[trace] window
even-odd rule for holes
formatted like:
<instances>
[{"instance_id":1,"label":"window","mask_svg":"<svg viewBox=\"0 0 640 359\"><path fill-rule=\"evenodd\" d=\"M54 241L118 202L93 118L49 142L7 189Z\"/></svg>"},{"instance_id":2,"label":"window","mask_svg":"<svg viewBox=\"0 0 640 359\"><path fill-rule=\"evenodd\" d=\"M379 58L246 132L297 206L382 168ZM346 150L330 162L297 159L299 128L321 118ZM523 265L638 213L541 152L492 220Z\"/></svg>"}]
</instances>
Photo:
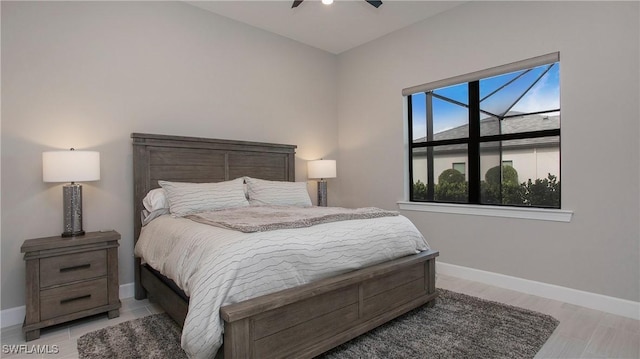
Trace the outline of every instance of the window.
<instances>
[{"instance_id":1,"label":"window","mask_svg":"<svg viewBox=\"0 0 640 359\"><path fill-rule=\"evenodd\" d=\"M410 150L409 155L410 190L411 201L460 203L560 208L560 133L559 54L556 53L403 90L403 95L407 96Z\"/></svg>"},{"instance_id":2,"label":"window","mask_svg":"<svg viewBox=\"0 0 640 359\"><path fill-rule=\"evenodd\" d=\"M452 168L457 171L464 175L466 172L466 166L465 162L455 162L452 164Z\"/></svg>"}]
</instances>

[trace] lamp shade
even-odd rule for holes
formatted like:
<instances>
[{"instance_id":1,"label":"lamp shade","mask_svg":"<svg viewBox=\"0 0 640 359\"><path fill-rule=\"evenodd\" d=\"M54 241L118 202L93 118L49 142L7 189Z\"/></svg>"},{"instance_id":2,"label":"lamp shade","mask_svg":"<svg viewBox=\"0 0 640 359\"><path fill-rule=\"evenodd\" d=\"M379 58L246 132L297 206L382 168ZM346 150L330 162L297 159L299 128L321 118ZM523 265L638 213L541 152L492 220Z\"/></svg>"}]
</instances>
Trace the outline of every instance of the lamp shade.
<instances>
[{"instance_id":1,"label":"lamp shade","mask_svg":"<svg viewBox=\"0 0 640 359\"><path fill-rule=\"evenodd\" d=\"M77 151L72 149L67 151L53 151L43 152L42 156L43 166L43 182L78 182L95 181L100 179L100 154L96 151Z\"/></svg>"},{"instance_id":2,"label":"lamp shade","mask_svg":"<svg viewBox=\"0 0 640 359\"><path fill-rule=\"evenodd\" d=\"M312 179L321 178L319 179L330 178L336 178L336 160L316 160L307 162L308 168L308 177Z\"/></svg>"}]
</instances>

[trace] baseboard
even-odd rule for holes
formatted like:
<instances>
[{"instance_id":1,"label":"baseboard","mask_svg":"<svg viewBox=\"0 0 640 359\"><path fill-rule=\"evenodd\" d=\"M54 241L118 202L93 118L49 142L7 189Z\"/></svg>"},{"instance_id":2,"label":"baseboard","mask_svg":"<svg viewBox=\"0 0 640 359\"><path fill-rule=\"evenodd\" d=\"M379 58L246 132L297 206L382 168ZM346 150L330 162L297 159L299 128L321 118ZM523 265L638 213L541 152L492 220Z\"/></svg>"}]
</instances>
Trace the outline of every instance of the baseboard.
<instances>
[{"instance_id":1,"label":"baseboard","mask_svg":"<svg viewBox=\"0 0 640 359\"><path fill-rule=\"evenodd\" d=\"M22 324L24 321L26 310L26 306L21 306L0 311L0 328L4 328L9 327L15 325ZM134 296L135 288L135 284L133 283L126 284L120 285L119 290L119 295L120 299L130 298Z\"/></svg>"},{"instance_id":2,"label":"baseboard","mask_svg":"<svg viewBox=\"0 0 640 359\"><path fill-rule=\"evenodd\" d=\"M441 262L437 262L436 267L436 271L443 274L474 281L537 296L560 301L633 319L640 320L640 302L636 302L632 301L574 289L541 282L534 281L476 269Z\"/></svg>"},{"instance_id":3,"label":"baseboard","mask_svg":"<svg viewBox=\"0 0 640 359\"><path fill-rule=\"evenodd\" d=\"M120 299L122 299L134 297L135 293L135 283L131 282L133 283L129 283L121 285L120 284L119 291L119 295Z\"/></svg>"},{"instance_id":4,"label":"baseboard","mask_svg":"<svg viewBox=\"0 0 640 359\"><path fill-rule=\"evenodd\" d=\"M0 311L0 327L3 328L23 323L25 318L26 308L24 305L19 307L15 307Z\"/></svg>"}]
</instances>

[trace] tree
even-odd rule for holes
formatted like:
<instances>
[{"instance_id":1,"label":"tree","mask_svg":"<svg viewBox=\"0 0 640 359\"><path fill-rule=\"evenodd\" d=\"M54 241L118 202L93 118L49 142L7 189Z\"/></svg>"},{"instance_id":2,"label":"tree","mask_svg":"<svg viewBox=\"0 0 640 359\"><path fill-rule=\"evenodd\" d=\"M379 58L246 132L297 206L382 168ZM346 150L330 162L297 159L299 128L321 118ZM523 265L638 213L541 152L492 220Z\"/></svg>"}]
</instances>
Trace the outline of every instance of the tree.
<instances>
[{"instance_id":1,"label":"tree","mask_svg":"<svg viewBox=\"0 0 640 359\"><path fill-rule=\"evenodd\" d=\"M415 200L426 200L427 198L427 189L426 184L419 180L418 180L413 184L412 188L413 198Z\"/></svg>"},{"instance_id":2,"label":"tree","mask_svg":"<svg viewBox=\"0 0 640 359\"><path fill-rule=\"evenodd\" d=\"M438 183L444 183L442 182L451 183L461 183L465 181L465 177L461 172L457 170L452 168L453 169L448 169L443 171L439 176L438 179Z\"/></svg>"},{"instance_id":3,"label":"tree","mask_svg":"<svg viewBox=\"0 0 640 359\"><path fill-rule=\"evenodd\" d=\"M547 178L543 179L536 179L534 183L530 178L526 183L522 183L523 191L523 204L530 206L559 208L560 202L560 183L556 181L558 177L549 173Z\"/></svg>"},{"instance_id":4,"label":"tree","mask_svg":"<svg viewBox=\"0 0 640 359\"><path fill-rule=\"evenodd\" d=\"M505 184L506 183L518 184L518 174L516 169L511 166L504 165L502 166L495 166L489 169L485 175L485 181L493 185Z\"/></svg>"},{"instance_id":5,"label":"tree","mask_svg":"<svg viewBox=\"0 0 640 359\"><path fill-rule=\"evenodd\" d=\"M482 203L489 204L508 204L519 205L523 204L522 189L518 181L518 174L516 169L511 166L501 165L503 166L495 166L489 169L485 175L485 181L481 182L481 195Z\"/></svg>"},{"instance_id":6,"label":"tree","mask_svg":"<svg viewBox=\"0 0 640 359\"><path fill-rule=\"evenodd\" d=\"M455 169L447 169L440 174L438 178L438 183L435 188L435 200L440 201L463 202L468 202L468 191L467 182L465 181L465 177L462 173Z\"/></svg>"}]
</instances>

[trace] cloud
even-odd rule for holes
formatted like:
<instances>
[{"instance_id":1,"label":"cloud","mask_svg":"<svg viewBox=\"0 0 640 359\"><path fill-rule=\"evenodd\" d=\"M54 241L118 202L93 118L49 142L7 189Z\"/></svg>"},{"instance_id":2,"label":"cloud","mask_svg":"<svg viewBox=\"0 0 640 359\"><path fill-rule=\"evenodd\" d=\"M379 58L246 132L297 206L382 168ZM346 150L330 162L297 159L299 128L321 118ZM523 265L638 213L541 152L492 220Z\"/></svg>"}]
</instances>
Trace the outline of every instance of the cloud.
<instances>
[{"instance_id":1,"label":"cloud","mask_svg":"<svg viewBox=\"0 0 640 359\"><path fill-rule=\"evenodd\" d=\"M558 84L557 72L553 71L546 74L512 109L512 111L522 112L526 113L531 112L536 112L560 108L559 83Z\"/></svg>"}]
</instances>

